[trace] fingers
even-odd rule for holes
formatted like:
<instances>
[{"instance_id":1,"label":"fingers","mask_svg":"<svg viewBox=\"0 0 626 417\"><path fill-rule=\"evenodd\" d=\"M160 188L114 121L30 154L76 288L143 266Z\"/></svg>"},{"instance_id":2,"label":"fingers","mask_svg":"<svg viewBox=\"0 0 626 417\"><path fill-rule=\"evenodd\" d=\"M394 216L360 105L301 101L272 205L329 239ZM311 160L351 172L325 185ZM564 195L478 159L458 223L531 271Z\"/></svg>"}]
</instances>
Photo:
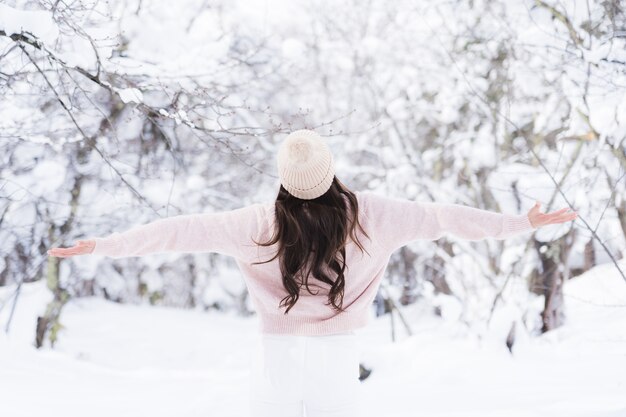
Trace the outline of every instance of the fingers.
<instances>
[{"instance_id":1,"label":"fingers","mask_svg":"<svg viewBox=\"0 0 626 417\"><path fill-rule=\"evenodd\" d=\"M570 210L567 206L566 208L564 208L551 212L553 213L548 213L552 215L553 214L559 214L564 212Z\"/></svg>"},{"instance_id":2,"label":"fingers","mask_svg":"<svg viewBox=\"0 0 626 417\"><path fill-rule=\"evenodd\" d=\"M550 213L541 213L541 212L539 208L541 204L537 199L535 205L530 209L532 210L536 210L539 214L543 214L545 216L551 216L560 214L570 210L569 206L558 210L556 210Z\"/></svg>"},{"instance_id":3,"label":"fingers","mask_svg":"<svg viewBox=\"0 0 626 417\"><path fill-rule=\"evenodd\" d=\"M533 218L533 224L538 227L550 224L562 223L574 220L578 217L578 213L569 207L565 207L554 211L550 213L542 213L539 208L541 204L539 200L536 200L534 205L531 209L529 213L529 218Z\"/></svg>"},{"instance_id":4,"label":"fingers","mask_svg":"<svg viewBox=\"0 0 626 417\"><path fill-rule=\"evenodd\" d=\"M54 248L47 251L48 255L56 257L65 257L77 255L75 249L71 248Z\"/></svg>"},{"instance_id":5,"label":"fingers","mask_svg":"<svg viewBox=\"0 0 626 417\"><path fill-rule=\"evenodd\" d=\"M549 215L555 215L567 212L568 211L572 210L573 213L573 209L569 207L565 207L558 210L553 211L549 213L544 213L542 214Z\"/></svg>"},{"instance_id":6,"label":"fingers","mask_svg":"<svg viewBox=\"0 0 626 417\"><path fill-rule=\"evenodd\" d=\"M75 246L76 247L64 248L53 248L47 251L48 255L56 257L68 257L78 255L80 255L84 253L83 249Z\"/></svg>"},{"instance_id":7,"label":"fingers","mask_svg":"<svg viewBox=\"0 0 626 417\"><path fill-rule=\"evenodd\" d=\"M554 214L552 214L548 216L552 216L548 218L550 223L561 223L573 220L579 215L575 212L572 213L567 213L552 215Z\"/></svg>"},{"instance_id":8,"label":"fingers","mask_svg":"<svg viewBox=\"0 0 626 417\"><path fill-rule=\"evenodd\" d=\"M74 246L65 248L58 247L49 249L46 253L50 256L59 257L68 257L72 256L89 254L93 251L94 243L90 240L78 240Z\"/></svg>"},{"instance_id":9,"label":"fingers","mask_svg":"<svg viewBox=\"0 0 626 417\"><path fill-rule=\"evenodd\" d=\"M568 207L566 207L555 211L551 213L548 214L550 215L560 215L567 214L565 215L577 214L574 210Z\"/></svg>"}]
</instances>

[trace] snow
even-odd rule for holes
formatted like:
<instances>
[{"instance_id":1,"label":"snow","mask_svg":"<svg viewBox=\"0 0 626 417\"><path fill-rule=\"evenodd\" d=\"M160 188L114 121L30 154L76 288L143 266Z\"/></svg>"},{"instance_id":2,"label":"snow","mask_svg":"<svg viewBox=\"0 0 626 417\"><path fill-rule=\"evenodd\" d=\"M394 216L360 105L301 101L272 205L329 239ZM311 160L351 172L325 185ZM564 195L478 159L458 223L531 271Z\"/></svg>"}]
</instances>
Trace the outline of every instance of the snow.
<instances>
[{"instance_id":1,"label":"snow","mask_svg":"<svg viewBox=\"0 0 626 417\"><path fill-rule=\"evenodd\" d=\"M118 89L116 90L121 100L125 103L135 102L136 103L141 103L143 100L143 94L139 89L135 88L127 88L123 89Z\"/></svg>"},{"instance_id":2,"label":"snow","mask_svg":"<svg viewBox=\"0 0 626 417\"><path fill-rule=\"evenodd\" d=\"M373 2L366 10L332 3L278 0L210 4L197 0L181 0L176 7L161 1L133 5L123 1L99 2L88 10L52 16L49 11L26 11L0 4L0 29L12 34L27 30L46 44L45 52L29 48L89 136L95 135L106 162L95 152L78 159L76 150L83 139L44 80L11 39L4 37L3 71L12 80L0 104L3 151L2 196L10 202L2 227L0 273L8 272L7 287L0 288L0 326L6 321L10 304L5 302L17 281L37 268L41 246L48 244L48 226L68 219L71 186L78 174L85 174L75 224L65 239L102 235L169 215L234 208L247 185L251 201L273 198L280 182L273 176L252 174L249 181L233 181L236 172L271 172L271 154L281 137L272 131L303 124L340 134L330 140L337 151L337 168L357 189L368 188L404 198L461 203L511 213L524 213L539 199L543 210L556 210L566 204L521 137L514 138L514 153L501 146L514 128L502 115L521 127L530 121L538 139L563 126L568 128L554 139L537 141L535 150L557 180L563 178L576 154L578 140L562 138L598 132L598 140L589 140L561 185L566 196L613 254L624 253L626 245L614 205L623 199L623 181L611 185L624 171L604 142L626 136L626 78L611 61L626 60L624 40L591 37L575 51L568 47L566 29L544 8L517 1L460 3L406 3L390 14L386 2ZM532 336L543 300L529 293L524 278L542 266L522 236L500 247L493 241L473 245L453 240L453 254L442 267L455 296L435 295L431 284L422 282L421 301L405 310L417 334L392 345L386 316L361 332L363 359L375 368L365 385L369 415L488 416L624 416L624 286L600 245L594 240L596 261L608 263L566 284L566 325L541 337ZM201 311L119 304L88 298L71 301L63 313L61 339L55 350L32 348L33 323L50 298L43 282L24 286L9 337L0 334L0 415L244 415L248 356L256 329L255 320ZM171 255L112 262L95 257L64 263L61 272L74 291L82 280L96 280L96 287L124 303L140 302L139 287L163 294L163 305L183 305L191 294L199 308L214 305L232 309L243 283L235 266L211 257ZM134 105L126 106L111 128L99 133L100 121L119 105L110 98L109 87L126 103L143 103L159 111L158 129L170 139L175 153L150 131ZM578 232L568 264L582 267L589 231L576 219ZM106 90L73 72L64 72L47 54L100 75ZM563 3L577 28L589 18L585 1ZM553 241L569 231L569 224L549 226L532 234L539 241ZM432 243L414 244L418 269L440 248ZM607 33L603 5L592 1L590 13L599 32ZM484 323L495 295L509 272L513 274L488 326ZM509 356L502 343L514 320L518 323L515 356ZM255 137L203 134L199 131L240 132L243 125L261 134ZM144 205L124 186L114 168L147 199ZM492 109L475 96L490 97L502 86L502 97ZM500 46L512 53L500 69L494 59ZM187 280L191 264L201 272L193 286ZM254 169L233 169L231 154ZM243 102L276 117L266 122L264 112L246 111ZM47 5L21 1L8 3L42 8ZM433 305L441 309L442 317L432 317ZM236 155L243 143L251 153ZM499 73L511 82L499 84Z\"/></svg>"},{"instance_id":3,"label":"snow","mask_svg":"<svg viewBox=\"0 0 626 417\"><path fill-rule=\"evenodd\" d=\"M54 21L51 13L47 11L35 11L19 10L0 3L0 30L4 30L7 35L14 34L19 34L23 32L27 32L35 36L46 45L52 44L59 37L59 31Z\"/></svg>"},{"instance_id":4,"label":"snow","mask_svg":"<svg viewBox=\"0 0 626 417\"><path fill-rule=\"evenodd\" d=\"M305 44L299 40L294 38L290 38L284 40L281 45L281 51L284 57L290 59L298 59L304 57L307 49Z\"/></svg>"},{"instance_id":5,"label":"snow","mask_svg":"<svg viewBox=\"0 0 626 417\"><path fill-rule=\"evenodd\" d=\"M365 416L377 416L482 417L486 416L553 417L623 417L626 413L626 354L626 284L612 265L599 265L582 276L571 279L566 285L567 321L562 327L541 336L531 336L520 326L517 330L517 339L512 356L503 344L502 329L511 325L509 320L494 320L487 332L480 337L457 320L456 303L444 317L435 317L419 302L403 309L415 334L409 338L400 327L396 343L390 341L389 317L372 318L370 325L357 331L361 362L374 371L362 384ZM62 314L63 329L55 349L34 349L31 344L35 317L43 311L50 298L43 281L24 285L10 333L0 335L0 390L3 394L0 414L15 417L41 415L55 417L80 415L101 416L247 416L249 368L258 342L258 317L243 318L228 314L142 305L125 305L94 298L73 299ZM13 288L1 288L0 301L6 302ZM6 323L9 309L0 310L0 323Z\"/></svg>"},{"instance_id":6,"label":"snow","mask_svg":"<svg viewBox=\"0 0 626 417\"><path fill-rule=\"evenodd\" d=\"M65 168L55 161L42 161L37 164L31 173L32 177L28 178L33 181L31 186L29 188L29 192L38 195L43 196L57 190L65 181Z\"/></svg>"}]
</instances>

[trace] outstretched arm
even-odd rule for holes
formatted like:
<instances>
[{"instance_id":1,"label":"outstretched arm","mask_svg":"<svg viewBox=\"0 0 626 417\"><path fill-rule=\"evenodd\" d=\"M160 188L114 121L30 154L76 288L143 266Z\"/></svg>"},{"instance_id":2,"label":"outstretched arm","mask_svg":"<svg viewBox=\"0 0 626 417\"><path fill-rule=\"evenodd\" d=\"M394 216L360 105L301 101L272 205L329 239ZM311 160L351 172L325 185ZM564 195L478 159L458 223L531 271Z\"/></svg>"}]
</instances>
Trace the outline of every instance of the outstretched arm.
<instances>
[{"instance_id":1,"label":"outstretched arm","mask_svg":"<svg viewBox=\"0 0 626 417\"><path fill-rule=\"evenodd\" d=\"M152 253L169 252L215 252L237 257L243 253L244 247L257 232L258 218L256 213L259 203L233 210L220 212L175 216L158 220L144 225L134 227L122 233L117 232L105 237L96 238L78 241L74 246L66 248L51 248L48 252L49 256L66 257L89 254L101 255L117 258L147 255Z\"/></svg>"},{"instance_id":2,"label":"outstretched arm","mask_svg":"<svg viewBox=\"0 0 626 417\"><path fill-rule=\"evenodd\" d=\"M513 214L493 212L459 204L443 203L421 202L384 196L369 192L367 202L369 215L382 231L379 240L382 245L394 250L412 241L420 239L436 240L448 233L454 236L473 241L489 238L504 239L550 224L561 223L572 220L578 215L574 212L567 213L565 208L546 214L539 211L539 202L526 214Z\"/></svg>"}]
</instances>

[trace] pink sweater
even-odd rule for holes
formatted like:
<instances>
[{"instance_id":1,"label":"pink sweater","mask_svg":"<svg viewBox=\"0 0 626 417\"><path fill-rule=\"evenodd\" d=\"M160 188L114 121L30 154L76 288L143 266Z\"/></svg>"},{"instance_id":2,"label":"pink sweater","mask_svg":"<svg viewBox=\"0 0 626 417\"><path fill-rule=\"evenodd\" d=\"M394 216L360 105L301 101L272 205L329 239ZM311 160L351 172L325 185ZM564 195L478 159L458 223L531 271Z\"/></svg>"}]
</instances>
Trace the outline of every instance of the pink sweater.
<instances>
[{"instance_id":1,"label":"pink sweater","mask_svg":"<svg viewBox=\"0 0 626 417\"><path fill-rule=\"evenodd\" d=\"M261 332L300 335L323 335L349 331L366 326L372 304L392 253L397 249L417 239L436 240L448 233L459 238L473 241L488 238L503 239L534 230L526 214L504 214L456 204L423 202L386 197L369 191L355 191L360 209L364 215L359 220L373 241L360 234L358 239L371 255L364 253L351 241L346 248L347 263L343 304L344 313L337 313L326 305L329 285L314 279L308 280L313 294L301 289L300 298L287 315L277 306L287 294L282 283L277 259L267 264L251 265L254 261L270 259L277 247L259 247L252 242L251 237L259 241L268 241L273 226L274 202L258 203L229 211L175 216L163 219L102 238L95 238L96 244L94 254L116 258L136 256L162 252L214 252L234 257L242 273L254 307L260 319Z\"/></svg>"}]
</instances>

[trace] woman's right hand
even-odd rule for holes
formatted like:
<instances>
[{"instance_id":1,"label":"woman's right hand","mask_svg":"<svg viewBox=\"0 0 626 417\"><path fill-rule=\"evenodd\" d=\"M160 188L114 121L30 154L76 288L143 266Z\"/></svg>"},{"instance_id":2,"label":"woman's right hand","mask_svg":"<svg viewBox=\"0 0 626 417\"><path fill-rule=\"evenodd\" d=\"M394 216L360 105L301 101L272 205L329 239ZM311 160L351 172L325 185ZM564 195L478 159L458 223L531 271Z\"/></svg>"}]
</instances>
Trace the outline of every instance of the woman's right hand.
<instances>
[{"instance_id":1,"label":"woman's right hand","mask_svg":"<svg viewBox=\"0 0 626 417\"><path fill-rule=\"evenodd\" d=\"M73 256L91 254L95 247L95 240L78 240L74 246L65 248L58 247L49 249L47 252L49 256L60 257L64 258Z\"/></svg>"}]
</instances>

